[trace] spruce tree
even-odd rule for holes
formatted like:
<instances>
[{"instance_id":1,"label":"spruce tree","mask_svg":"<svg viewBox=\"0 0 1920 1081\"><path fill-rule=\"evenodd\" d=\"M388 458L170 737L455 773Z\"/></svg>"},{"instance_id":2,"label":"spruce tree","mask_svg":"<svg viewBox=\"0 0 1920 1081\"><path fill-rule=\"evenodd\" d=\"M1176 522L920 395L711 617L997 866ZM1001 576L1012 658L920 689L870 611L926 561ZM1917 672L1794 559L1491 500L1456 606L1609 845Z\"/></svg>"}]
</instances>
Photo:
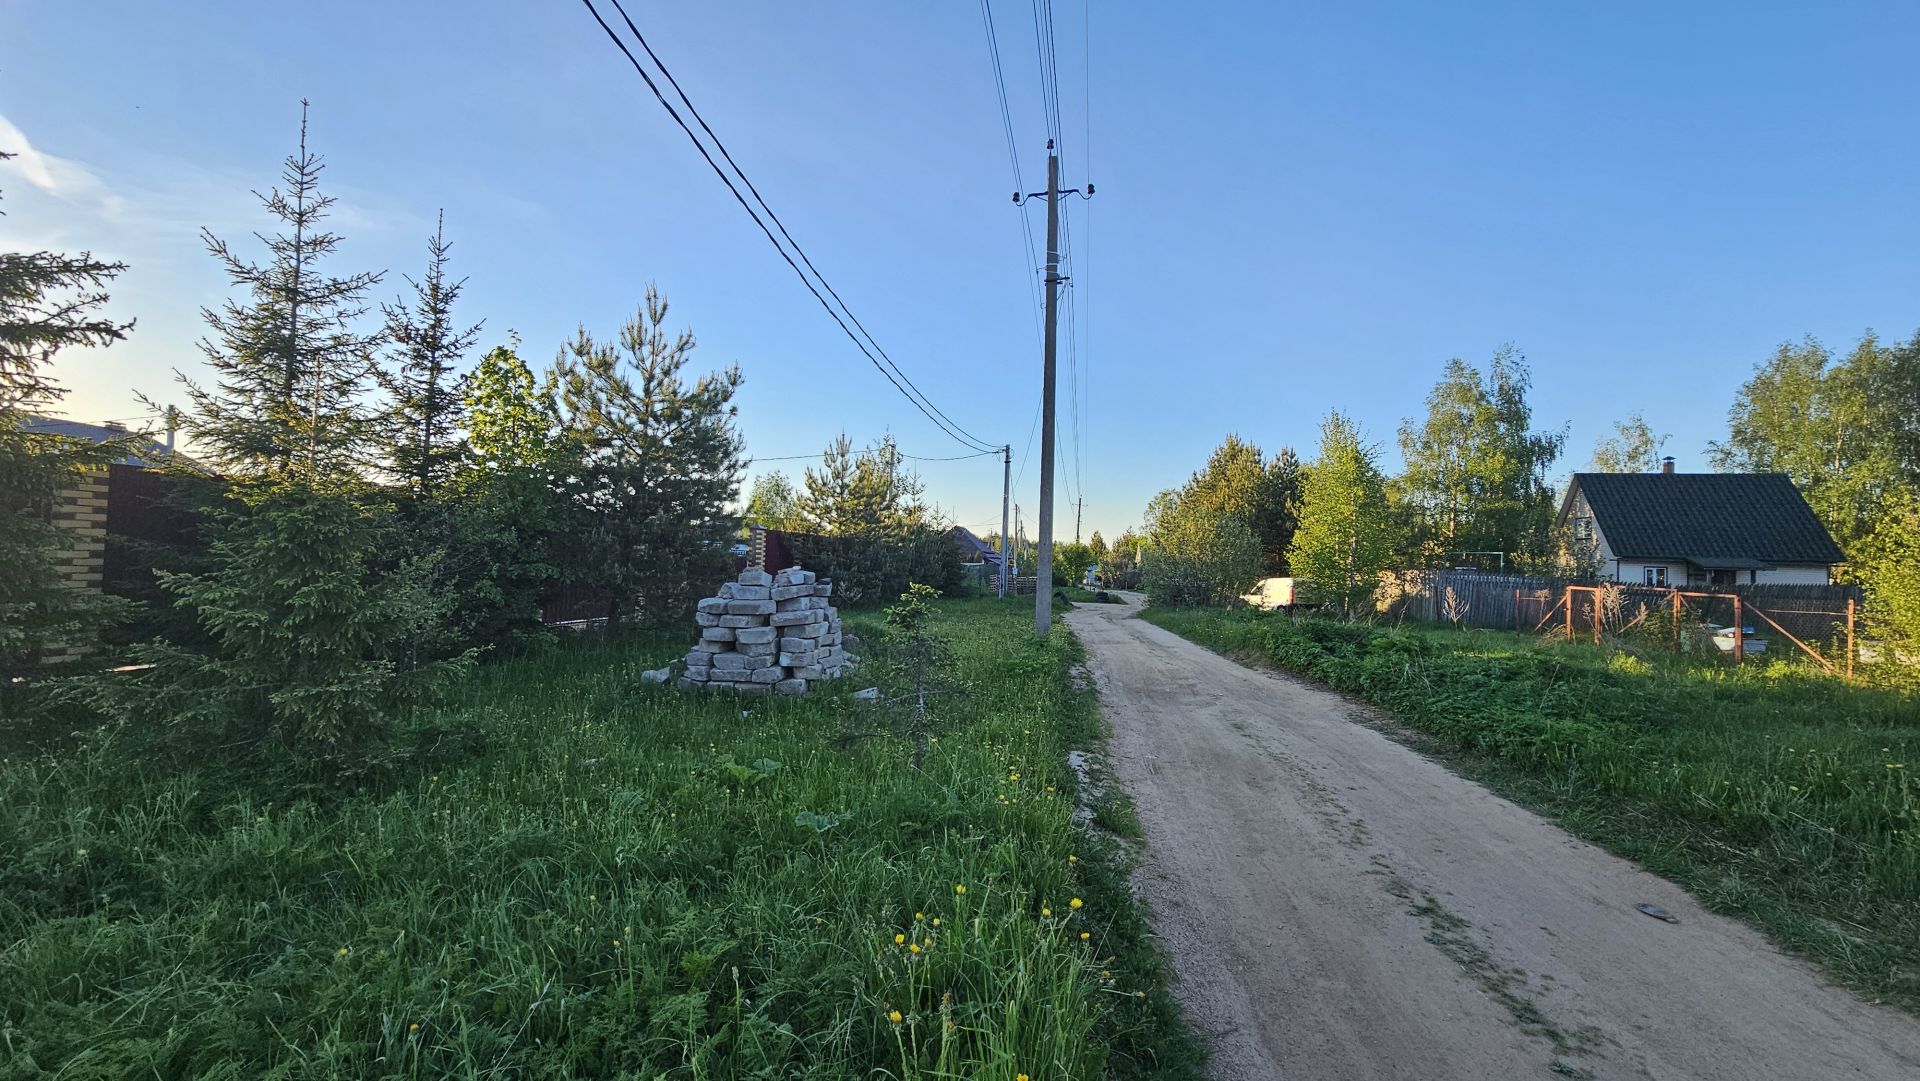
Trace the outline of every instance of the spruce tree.
<instances>
[{"instance_id":1,"label":"spruce tree","mask_svg":"<svg viewBox=\"0 0 1920 1081\"><path fill-rule=\"evenodd\" d=\"M251 264L208 232L208 246L241 296L204 313L211 333L204 347L215 378L210 388L190 383L187 425L198 453L218 467L228 486L204 526L211 543L205 570L162 575L162 583L206 633L203 646L156 641L142 648L150 669L101 686L104 699L137 722L130 730L200 758L218 752L340 778L366 769L380 752L393 723L440 688L461 666L420 656L419 643L435 638L446 604L434 588L437 557L429 552L386 558L384 552L406 549L385 496L368 481L375 338L358 330L366 293L380 278L371 272L331 277L324 266L341 239L321 227L333 200L318 190L321 162L307 148L304 102L299 151L285 160L284 184L260 198L285 231L263 239L270 259Z\"/></svg>"},{"instance_id":2,"label":"spruce tree","mask_svg":"<svg viewBox=\"0 0 1920 1081\"><path fill-rule=\"evenodd\" d=\"M383 438L387 469L416 501L430 501L456 470L467 450L459 435L464 419L464 405L457 368L480 334L480 324L460 327L452 312L465 282L447 275L450 247L444 236L444 213L428 242L428 264L421 279L406 278L413 299L401 298L383 308L391 369L384 380L392 402Z\"/></svg>"},{"instance_id":3,"label":"spruce tree","mask_svg":"<svg viewBox=\"0 0 1920 1081\"><path fill-rule=\"evenodd\" d=\"M0 252L0 569L0 700L8 696L16 678L37 671L40 651L52 644L82 645L112 606L103 596L69 586L54 561L69 539L48 520L61 492L75 485L86 470L104 467L125 450L121 443L96 444L24 431L30 416L55 408L66 392L46 371L58 350L74 346L106 346L122 339L133 324L108 318L99 311L109 300L104 287L125 268L123 264L101 262L87 253L72 255L43 252Z\"/></svg>"},{"instance_id":4,"label":"spruce tree","mask_svg":"<svg viewBox=\"0 0 1920 1081\"><path fill-rule=\"evenodd\" d=\"M584 328L556 361L561 402L569 434L585 451L578 470L578 504L586 524L573 576L610 592L610 625L632 616L651 622L679 620L731 565L727 546L736 523L727 510L736 500L745 463L732 400L742 381L737 365L690 380L684 375L696 341L689 330L670 335L664 328L669 306L656 287L649 285L641 309L623 326L617 345L595 341Z\"/></svg>"}]
</instances>

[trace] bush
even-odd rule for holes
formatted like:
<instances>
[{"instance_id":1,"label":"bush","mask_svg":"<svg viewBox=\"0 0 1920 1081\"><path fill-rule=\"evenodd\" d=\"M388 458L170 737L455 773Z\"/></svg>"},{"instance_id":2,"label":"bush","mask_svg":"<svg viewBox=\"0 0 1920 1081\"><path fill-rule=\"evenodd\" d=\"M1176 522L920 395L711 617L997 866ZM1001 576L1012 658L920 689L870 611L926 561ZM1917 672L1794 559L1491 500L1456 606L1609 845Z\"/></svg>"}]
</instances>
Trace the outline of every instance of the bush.
<instances>
[{"instance_id":1,"label":"bush","mask_svg":"<svg viewBox=\"0 0 1920 1081\"><path fill-rule=\"evenodd\" d=\"M836 602L845 608L877 605L898 597L914 583L922 583L948 596L959 594L966 575L957 550L947 532L918 526L894 533L880 532L826 536L803 534L784 534L787 547L799 564L834 582Z\"/></svg>"}]
</instances>

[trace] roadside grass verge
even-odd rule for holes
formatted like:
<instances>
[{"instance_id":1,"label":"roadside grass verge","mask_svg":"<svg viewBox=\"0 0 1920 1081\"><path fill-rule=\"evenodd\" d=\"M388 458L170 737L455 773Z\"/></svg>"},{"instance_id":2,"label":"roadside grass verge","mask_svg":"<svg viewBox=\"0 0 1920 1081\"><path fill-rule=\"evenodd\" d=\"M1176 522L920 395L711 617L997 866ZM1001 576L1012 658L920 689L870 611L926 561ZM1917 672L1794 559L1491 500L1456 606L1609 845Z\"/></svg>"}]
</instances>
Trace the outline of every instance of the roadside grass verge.
<instances>
[{"instance_id":1,"label":"roadside grass verge","mask_svg":"<svg viewBox=\"0 0 1920 1081\"><path fill-rule=\"evenodd\" d=\"M483 669L431 725L471 733L476 752L376 790L327 798L282 798L211 770L163 774L104 747L0 759L0 1076L14 1077L588 1078L635 1077L1003 1078L1190 1077L1196 1061L1125 883L1120 857L1075 825L1067 748L1098 737L1097 704L1067 685L1077 646L1065 632L1035 641L1023 606L976 601L943 604L937 628L952 639L964 695L941 701L942 722L922 772L910 769L908 744L846 693L875 679L883 646L873 617L850 616L869 662L837 692L800 700L689 695L638 680L685 645L673 637L571 646Z\"/></svg>"},{"instance_id":2,"label":"roadside grass verge","mask_svg":"<svg viewBox=\"0 0 1920 1081\"><path fill-rule=\"evenodd\" d=\"M1147 608L1142 618L1240 659L1275 665L1386 707L1459 770L1560 821L1566 828L1688 888L1707 908L1746 919L1860 992L1920 1010L1920 779L1920 699L1898 691L1851 685L1784 662L1733 667L1672 657L1645 658L1496 631L1364 626L1246 611Z\"/></svg>"}]
</instances>

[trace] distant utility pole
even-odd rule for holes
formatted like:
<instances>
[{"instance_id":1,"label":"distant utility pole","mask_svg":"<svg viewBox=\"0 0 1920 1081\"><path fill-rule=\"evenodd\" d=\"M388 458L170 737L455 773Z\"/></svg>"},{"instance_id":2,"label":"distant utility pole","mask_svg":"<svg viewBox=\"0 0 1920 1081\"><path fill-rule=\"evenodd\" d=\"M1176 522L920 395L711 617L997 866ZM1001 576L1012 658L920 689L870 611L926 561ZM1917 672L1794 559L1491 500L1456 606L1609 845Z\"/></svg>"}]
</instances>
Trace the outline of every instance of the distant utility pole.
<instances>
[{"instance_id":1,"label":"distant utility pole","mask_svg":"<svg viewBox=\"0 0 1920 1081\"><path fill-rule=\"evenodd\" d=\"M1045 300L1039 518L1036 561L1035 633L1043 638L1050 633L1052 588L1051 583L1054 498L1055 404L1057 337L1059 276L1059 198L1066 194L1079 194L1079 189L1059 189L1059 159L1052 140L1048 141L1048 184L1045 193L1014 194L1015 204L1043 195L1047 201L1047 252L1045 270ZM1094 194L1092 183L1087 184L1085 198Z\"/></svg>"},{"instance_id":2,"label":"distant utility pole","mask_svg":"<svg viewBox=\"0 0 1920 1081\"><path fill-rule=\"evenodd\" d=\"M1004 599L1008 589L1008 580L1011 574L1009 526L1010 482L1010 444L1003 445L1003 501L1000 537L1000 553L1001 559L999 588L998 593L1000 598Z\"/></svg>"},{"instance_id":3,"label":"distant utility pole","mask_svg":"<svg viewBox=\"0 0 1920 1081\"><path fill-rule=\"evenodd\" d=\"M1084 507L1084 497L1076 499L1076 515L1074 539L1074 543L1077 545L1081 543L1081 524L1082 514Z\"/></svg>"}]
</instances>

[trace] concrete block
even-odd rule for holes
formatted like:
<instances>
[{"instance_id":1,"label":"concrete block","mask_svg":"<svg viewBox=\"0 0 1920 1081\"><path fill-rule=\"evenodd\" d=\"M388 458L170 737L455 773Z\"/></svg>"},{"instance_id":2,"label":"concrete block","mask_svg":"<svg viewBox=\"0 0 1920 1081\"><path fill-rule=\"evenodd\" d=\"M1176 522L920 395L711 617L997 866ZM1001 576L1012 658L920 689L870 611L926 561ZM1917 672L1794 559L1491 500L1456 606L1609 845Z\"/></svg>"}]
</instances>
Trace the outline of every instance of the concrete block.
<instances>
[{"instance_id":1,"label":"concrete block","mask_svg":"<svg viewBox=\"0 0 1920 1081\"><path fill-rule=\"evenodd\" d=\"M770 588L770 598L775 601L781 601L799 598L811 598L813 588L809 585L776 585Z\"/></svg>"},{"instance_id":2,"label":"concrete block","mask_svg":"<svg viewBox=\"0 0 1920 1081\"><path fill-rule=\"evenodd\" d=\"M704 681L697 680L688 676L684 676L676 681L676 686L682 690L691 690L698 689L707 685Z\"/></svg>"},{"instance_id":3,"label":"concrete block","mask_svg":"<svg viewBox=\"0 0 1920 1081\"><path fill-rule=\"evenodd\" d=\"M764 643L736 643L736 652L749 658L772 658L776 652L773 642L769 641Z\"/></svg>"},{"instance_id":4,"label":"concrete block","mask_svg":"<svg viewBox=\"0 0 1920 1081\"><path fill-rule=\"evenodd\" d=\"M776 611L783 612L805 611L811 609L816 599L809 596L776 600Z\"/></svg>"},{"instance_id":5,"label":"concrete block","mask_svg":"<svg viewBox=\"0 0 1920 1081\"><path fill-rule=\"evenodd\" d=\"M815 583L814 588L813 595L824 598L832 596L833 590L833 583L829 580L827 581L819 581Z\"/></svg>"},{"instance_id":6,"label":"concrete block","mask_svg":"<svg viewBox=\"0 0 1920 1081\"><path fill-rule=\"evenodd\" d=\"M816 651L810 650L803 651L782 651L777 654L779 664L788 667L801 667L815 664L818 658Z\"/></svg>"},{"instance_id":7,"label":"concrete block","mask_svg":"<svg viewBox=\"0 0 1920 1081\"><path fill-rule=\"evenodd\" d=\"M829 624L825 621L809 622L804 625L790 628L785 631L787 635L817 640L829 632Z\"/></svg>"},{"instance_id":8,"label":"concrete block","mask_svg":"<svg viewBox=\"0 0 1920 1081\"><path fill-rule=\"evenodd\" d=\"M723 642L735 641L736 629L716 626L702 629L702 641Z\"/></svg>"},{"instance_id":9,"label":"concrete block","mask_svg":"<svg viewBox=\"0 0 1920 1081\"><path fill-rule=\"evenodd\" d=\"M716 617L716 625L737 630L739 629L766 625L764 618L750 615L741 615L730 614ZM731 602L735 603L759 603L757 602Z\"/></svg>"},{"instance_id":10,"label":"concrete block","mask_svg":"<svg viewBox=\"0 0 1920 1081\"><path fill-rule=\"evenodd\" d=\"M767 619L770 627L791 627L812 624L816 619L816 613L810 610L776 612Z\"/></svg>"},{"instance_id":11,"label":"concrete block","mask_svg":"<svg viewBox=\"0 0 1920 1081\"><path fill-rule=\"evenodd\" d=\"M730 650L732 646L730 642L711 641L703 639L695 644L694 649L709 654L718 654Z\"/></svg>"},{"instance_id":12,"label":"concrete block","mask_svg":"<svg viewBox=\"0 0 1920 1081\"><path fill-rule=\"evenodd\" d=\"M716 591L715 599L726 600L735 598L738 587L734 582L723 583Z\"/></svg>"},{"instance_id":13,"label":"concrete block","mask_svg":"<svg viewBox=\"0 0 1920 1081\"><path fill-rule=\"evenodd\" d=\"M750 678L752 682L762 684L772 684L786 677L784 669L777 665L773 665L751 671Z\"/></svg>"},{"instance_id":14,"label":"concrete block","mask_svg":"<svg viewBox=\"0 0 1920 1081\"><path fill-rule=\"evenodd\" d=\"M806 693L809 685L805 679L791 678L774 683L774 690L779 694L797 695Z\"/></svg>"},{"instance_id":15,"label":"concrete block","mask_svg":"<svg viewBox=\"0 0 1920 1081\"><path fill-rule=\"evenodd\" d=\"M762 568L754 567L749 567L740 572L737 578L738 585L753 587L764 587L771 586L774 578Z\"/></svg>"},{"instance_id":16,"label":"concrete block","mask_svg":"<svg viewBox=\"0 0 1920 1081\"><path fill-rule=\"evenodd\" d=\"M721 597L711 597L698 600L696 607L697 613L718 615L724 613L727 598Z\"/></svg>"},{"instance_id":17,"label":"concrete block","mask_svg":"<svg viewBox=\"0 0 1920 1081\"><path fill-rule=\"evenodd\" d=\"M721 625L721 616L705 612L696 612L694 619L696 625L703 628Z\"/></svg>"},{"instance_id":18,"label":"concrete block","mask_svg":"<svg viewBox=\"0 0 1920 1081\"><path fill-rule=\"evenodd\" d=\"M771 589L767 586L733 585L729 600L739 601L744 600L770 600Z\"/></svg>"},{"instance_id":19,"label":"concrete block","mask_svg":"<svg viewBox=\"0 0 1920 1081\"><path fill-rule=\"evenodd\" d=\"M766 616L774 614L776 609L773 600L754 600L736 599L728 602L727 609L729 615L743 615Z\"/></svg>"},{"instance_id":20,"label":"concrete block","mask_svg":"<svg viewBox=\"0 0 1920 1081\"><path fill-rule=\"evenodd\" d=\"M791 667L791 675L795 678L809 680L818 680L824 678L825 669L816 664Z\"/></svg>"},{"instance_id":21,"label":"concrete block","mask_svg":"<svg viewBox=\"0 0 1920 1081\"><path fill-rule=\"evenodd\" d=\"M742 628L733 632L736 641L743 644L771 644L775 640L776 632L772 626L760 627Z\"/></svg>"},{"instance_id":22,"label":"concrete block","mask_svg":"<svg viewBox=\"0 0 1920 1081\"><path fill-rule=\"evenodd\" d=\"M714 654L712 665L717 679L720 672L737 672L744 671L756 666L746 654L736 652Z\"/></svg>"}]
</instances>

